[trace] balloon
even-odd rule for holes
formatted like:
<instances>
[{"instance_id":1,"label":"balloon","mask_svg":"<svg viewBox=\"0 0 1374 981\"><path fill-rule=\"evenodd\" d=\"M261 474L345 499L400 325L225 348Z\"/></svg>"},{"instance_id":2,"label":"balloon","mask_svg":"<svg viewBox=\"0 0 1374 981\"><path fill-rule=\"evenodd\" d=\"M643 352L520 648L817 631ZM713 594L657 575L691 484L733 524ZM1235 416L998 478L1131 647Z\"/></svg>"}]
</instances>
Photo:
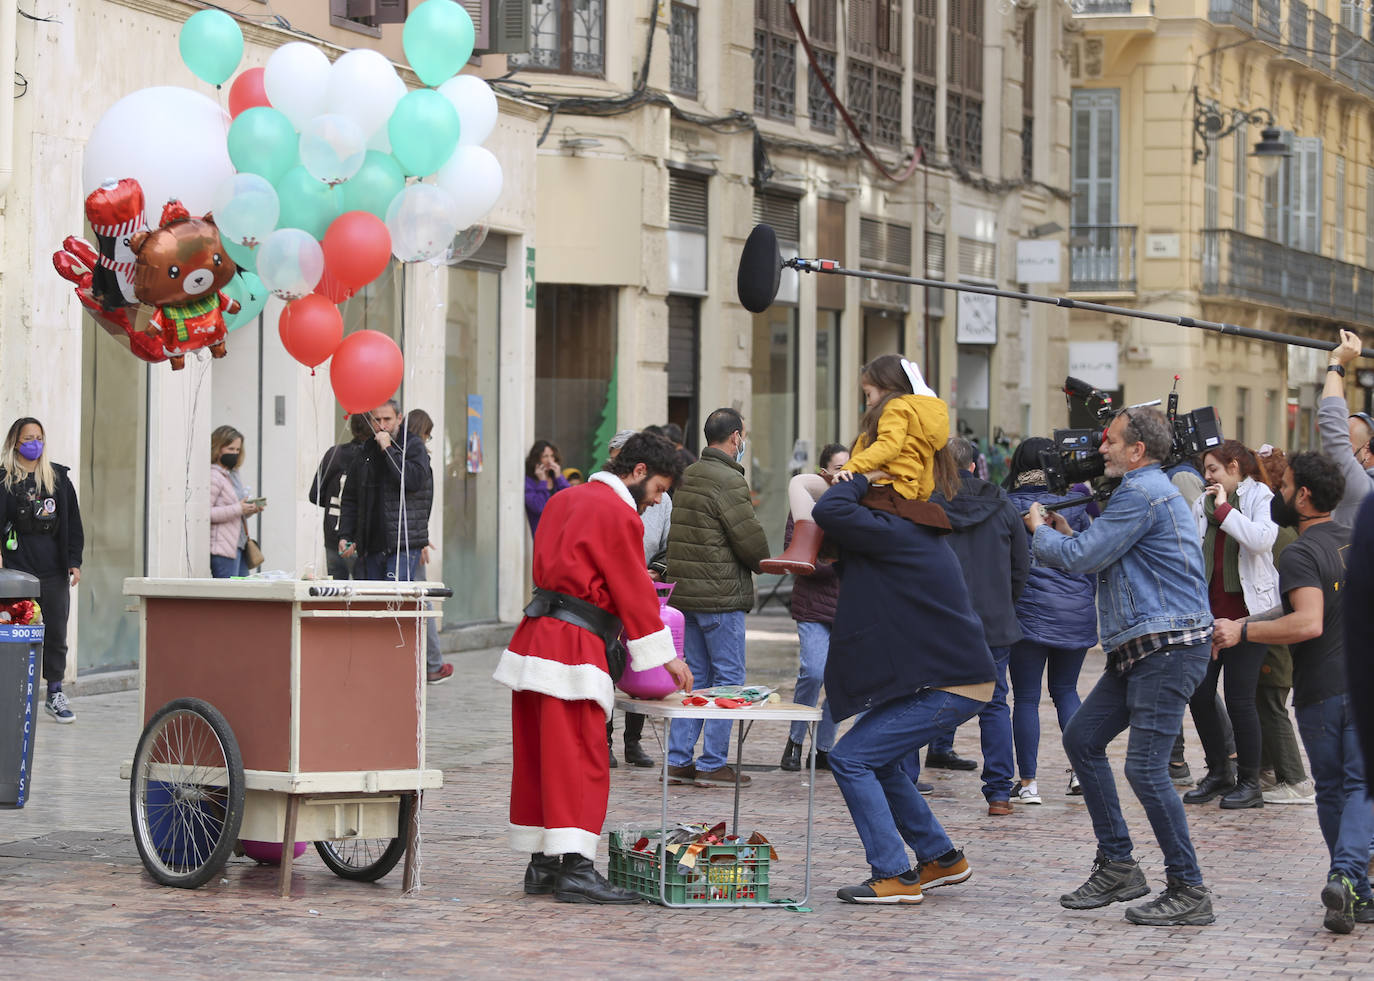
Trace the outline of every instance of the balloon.
<instances>
[{"instance_id":1,"label":"balloon","mask_svg":"<svg viewBox=\"0 0 1374 981\"><path fill-rule=\"evenodd\" d=\"M332 186L340 184L356 174L364 162L366 154L366 137L356 122L349 117L337 114L323 114L308 121L300 133L299 148L301 163L313 178Z\"/></svg>"},{"instance_id":2,"label":"balloon","mask_svg":"<svg viewBox=\"0 0 1374 981\"><path fill-rule=\"evenodd\" d=\"M276 227L280 210L277 192L265 178L253 173L244 173L235 175L220 186L213 209L214 217L223 239L248 247L255 246Z\"/></svg>"},{"instance_id":3,"label":"balloon","mask_svg":"<svg viewBox=\"0 0 1374 981\"><path fill-rule=\"evenodd\" d=\"M334 352L330 370L331 385L340 404L349 413L367 412L391 398L399 387L403 378L404 364L401 350L389 336L373 330L363 330L347 335Z\"/></svg>"},{"instance_id":4,"label":"balloon","mask_svg":"<svg viewBox=\"0 0 1374 981\"><path fill-rule=\"evenodd\" d=\"M278 225L283 228L303 229L318 241L322 239L330 224L341 212L341 197L337 190L313 178L303 166L295 166L275 185L281 209Z\"/></svg>"},{"instance_id":5,"label":"balloon","mask_svg":"<svg viewBox=\"0 0 1374 981\"><path fill-rule=\"evenodd\" d=\"M242 58L244 43L242 32L235 20L223 11L210 9L198 11L186 20L179 35L179 49L183 60L192 73L202 80L218 87L231 76Z\"/></svg>"},{"instance_id":6,"label":"balloon","mask_svg":"<svg viewBox=\"0 0 1374 981\"><path fill-rule=\"evenodd\" d=\"M273 107L285 114L295 129L302 128L307 121L324 112L331 68L330 62L321 50L309 43L296 41L288 43L277 49L267 61L264 76L264 90Z\"/></svg>"},{"instance_id":7,"label":"balloon","mask_svg":"<svg viewBox=\"0 0 1374 981\"><path fill-rule=\"evenodd\" d=\"M160 209L169 198L179 198L193 214L210 212L218 187L235 172L224 143L229 118L216 102L199 93L179 87L154 87L137 90L114 103L99 119L86 145L82 173L82 195L90 194L106 181L132 178L138 181L151 208Z\"/></svg>"},{"instance_id":8,"label":"balloon","mask_svg":"<svg viewBox=\"0 0 1374 981\"><path fill-rule=\"evenodd\" d=\"M473 75L459 75L446 81L436 90L453 104L460 117L460 145L480 145L486 141L493 129L498 117L498 107L495 93L484 79Z\"/></svg>"},{"instance_id":9,"label":"balloon","mask_svg":"<svg viewBox=\"0 0 1374 981\"><path fill-rule=\"evenodd\" d=\"M373 281L385 270L391 259L391 240L386 224L380 219L368 212L352 211L341 215L333 221L323 239L322 246L328 272L333 278L346 287L358 289Z\"/></svg>"},{"instance_id":10,"label":"balloon","mask_svg":"<svg viewBox=\"0 0 1374 981\"><path fill-rule=\"evenodd\" d=\"M314 292L328 299L335 304L341 304L351 298L356 293L354 289L346 286L334 277L327 265L320 280L316 285Z\"/></svg>"},{"instance_id":11,"label":"balloon","mask_svg":"<svg viewBox=\"0 0 1374 981\"><path fill-rule=\"evenodd\" d=\"M410 11L404 23L402 41L407 59L421 81L428 86L437 86L457 73L471 57L475 41L474 25L467 11L452 0L426 0Z\"/></svg>"},{"instance_id":12,"label":"balloon","mask_svg":"<svg viewBox=\"0 0 1374 981\"><path fill-rule=\"evenodd\" d=\"M387 124L393 155L408 175L423 176L431 174L439 169L457 147L460 133L460 123L457 111L445 97L430 89L419 89L407 93L396 106Z\"/></svg>"},{"instance_id":13,"label":"balloon","mask_svg":"<svg viewBox=\"0 0 1374 981\"><path fill-rule=\"evenodd\" d=\"M349 116L357 122L365 135L369 137L386 123L405 90L393 65L385 56L372 49L360 48L346 52L330 67L325 111Z\"/></svg>"},{"instance_id":14,"label":"balloon","mask_svg":"<svg viewBox=\"0 0 1374 981\"><path fill-rule=\"evenodd\" d=\"M253 273L240 268L239 275L232 278L222 291L225 295L239 303L240 307L238 312L225 317L225 325L228 332L255 321L261 313L269 295L259 277Z\"/></svg>"},{"instance_id":15,"label":"balloon","mask_svg":"<svg viewBox=\"0 0 1374 981\"><path fill-rule=\"evenodd\" d=\"M295 228L282 228L273 232L257 249L257 273L264 285L273 295L288 301L298 299L310 293L320 278L324 267L323 255L319 244L308 232Z\"/></svg>"},{"instance_id":16,"label":"balloon","mask_svg":"<svg viewBox=\"0 0 1374 981\"><path fill-rule=\"evenodd\" d=\"M457 230L451 216L454 209L451 195L435 185L416 183L407 186L394 200L387 211L386 224L391 236L393 255L405 262L429 259L442 254L447 250Z\"/></svg>"},{"instance_id":17,"label":"balloon","mask_svg":"<svg viewBox=\"0 0 1374 981\"><path fill-rule=\"evenodd\" d=\"M474 255L484 243L488 235L490 226L485 223L478 223L458 232L445 252L436 258L440 259L447 264L454 265L462 262Z\"/></svg>"},{"instance_id":18,"label":"balloon","mask_svg":"<svg viewBox=\"0 0 1374 981\"><path fill-rule=\"evenodd\" d=\"M241 269L250 271L256 269L257 257L256 246L245 246L233 241L226 236L221 236L221 243L230 256Z\"/></svg>"},{"instance_id":19,"label":"balloon","mask_svg":"<svg viewBox=\"0 0 1374 981\"><path fill-rule=\"evenodd\" d=\"M274 184L297 163L297 136L289 119L276 108L254 107L246 110L234 119L228 130L227 141L229 156L236 170L258 174ZM163 139L170 137L172 133L164 134Z\"/></svg>"},{"instance_id":20,"label":"balloon","mask_svg":"<svg viewBox=\"0 0 1374 981\"><path fill-rule=\"evenodd\" d=\"M312 293L290 303L282 311L279 318L279 334L286 350L295 360L312 369L327 360L339 346L343 338L343 319L337 307L326 297Z\"/></svg>"},{"instance_id":21,"label":"balloon","mask_svg":"<svg viewBox=\"0 0 1374 981\"><path fill-rule=\"evenodd\" d=\"M271 865L280 865L282 856L282 846L280 842L267 842L241 839L240 843L243 847L244 854L260 864ZM294 858L300 858L305 852L309 846L309 842L296 842L294 848Z\"/></svg>"},{"instance_id":22,"label":"balloon","mask_svg":"<svg viewBox=\"0 0 1374 981\"><path fill-rule=\"evenodd\" d=\"M490 151L482 147L460 145L435 176L435 183L449 193L454 205L453 218L455 227L464 228L480 221L492 208L500 197L503 184L503 177L500 163Z\"/></svg>"},{"instance_id":23,"label":"balloon","mask_svg":"<svg viewBox=\"0 0 1374 981\"><path fill-rule=\"evenodd\" d=\"M248 108L259 107L270 107L270 102L265 91L263 79L265 70L261 67L248 68L236 78L230 89L228 97L230 115L236 117Z\"/></svg>"},{"instance_id":24,"label":"balloon","mask_svg":"<svg viewBox=\"0 0 1374 981\"><path fill-rule=\"evenodd\" d=\"M348 211L366 211L384 219L388 208L392 201L405 187L405 176L399 164L389 154L369 149L362 166L356 174L341 186L343 208Z\"/></svg>"}]
</instances>

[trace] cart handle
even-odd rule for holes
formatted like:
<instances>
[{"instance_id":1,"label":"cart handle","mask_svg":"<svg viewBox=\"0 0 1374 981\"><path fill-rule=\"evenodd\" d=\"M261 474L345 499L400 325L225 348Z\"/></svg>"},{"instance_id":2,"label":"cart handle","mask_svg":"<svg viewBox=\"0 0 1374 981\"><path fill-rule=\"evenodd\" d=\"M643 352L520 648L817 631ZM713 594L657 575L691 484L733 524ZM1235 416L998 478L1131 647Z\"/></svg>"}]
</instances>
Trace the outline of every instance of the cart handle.
<instances>
[{"instance_id":1,"label":"cart handle","mask_svg":"<svg viewBox=\"0 0 1374 981\"><path fill-rule=\"evenodd\" d=\"M310 586L308 592L311 597L366 597L389 598L414 598L425 597L448 598L453 596L453 590L448 587L405 588L399 583L397 588L388 589L347 586Z\"/></svg>"}]
</instances>

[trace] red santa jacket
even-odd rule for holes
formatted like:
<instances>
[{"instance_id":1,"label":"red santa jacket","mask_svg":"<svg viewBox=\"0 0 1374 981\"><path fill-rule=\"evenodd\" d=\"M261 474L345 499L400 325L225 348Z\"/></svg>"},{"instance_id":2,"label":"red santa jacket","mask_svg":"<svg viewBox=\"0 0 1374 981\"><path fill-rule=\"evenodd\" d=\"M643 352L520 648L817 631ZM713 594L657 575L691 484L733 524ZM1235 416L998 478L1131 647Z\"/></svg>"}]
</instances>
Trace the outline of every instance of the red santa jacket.
<instances>
[{"instance_id":1,"label":"red santa jacket","mask_svg":"<svg viewBox=\"0 0 1374 981\"><path fill-rule=\"evenodd\" d=\"M664 664L676 656L669 629L663 624L655 590L643 562L643 527L635 503L619 477L598 471L586 483L552 495L541 517L534 542L533 579L536 586L581 598L618 617L624 625L631 668L639 671ZM495 680L518 691L535 691L567 701L590 700L599 703L609 717L614 707L614 689L606 666L604 641L581 627L548 617L526 618L520 623L494 674Z\"/></svg>"}]
</instances>

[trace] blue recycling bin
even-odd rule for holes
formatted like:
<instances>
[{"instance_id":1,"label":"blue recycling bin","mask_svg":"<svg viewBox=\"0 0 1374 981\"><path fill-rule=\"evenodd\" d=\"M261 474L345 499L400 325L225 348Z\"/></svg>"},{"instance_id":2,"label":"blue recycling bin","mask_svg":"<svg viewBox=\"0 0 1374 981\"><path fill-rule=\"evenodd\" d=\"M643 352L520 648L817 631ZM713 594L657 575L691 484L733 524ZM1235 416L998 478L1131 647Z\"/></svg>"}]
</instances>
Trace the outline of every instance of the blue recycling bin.
<instances>
[{"instance_id":1,"label":"blue recycling bin","mask_svg":"<svg viewBox=\"0 0 1374 981\"><path fill-rule=\"evenodd\" d=\"M23 807L31 788L33 747L36 728L37 692L39 688L39 668L44 635L44 626L0 623L0 808ZM39 599L39 582L33 575L0 568L0 601L11 602L16 599Z\"/></svg>"}]
</instances>

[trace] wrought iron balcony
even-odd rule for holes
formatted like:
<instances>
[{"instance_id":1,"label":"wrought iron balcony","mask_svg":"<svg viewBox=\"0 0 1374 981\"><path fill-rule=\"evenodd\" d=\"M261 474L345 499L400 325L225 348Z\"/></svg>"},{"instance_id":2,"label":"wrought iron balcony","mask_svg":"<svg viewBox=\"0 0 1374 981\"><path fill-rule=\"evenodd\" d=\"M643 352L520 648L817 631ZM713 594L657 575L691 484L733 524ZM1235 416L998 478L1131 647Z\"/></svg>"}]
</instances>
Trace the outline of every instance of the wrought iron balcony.
<instances>
[{"instance_id":1,"label":"wrought iron balcony","mask_svg":"<svg viewBox=\"0 0 1374 981\"><path fill-rule=\"evenodd\" d=\"M1267 240L1224 229L1203 231L1203 294L1248 300L1309 316L1374 326L1374 270L1294 249Z\"/></svg>"},{"instance_id":2,"label":"wrought iron balcony","mask_svg":"<svg viewBox=\"0 0 1374 981\"><path fill-rule=\"evenodd\" d=\"M1254 20L1255 0L1209 0L1209 20L1214 23L1232 25L1254 33Z\"/></svg>"},{"instance_id":3,"label":"wrought iron balcony","mask_svg":"<svg viewBox=\"0 0 1374 981\"><path fill-rule=\"evenodd\" d=\"M1078 292L1134 292L1136 288L1136 225L1108 225L1072 225L1070 229L1069 249L1070 255L1070 290Z\"/></svg>"},{"instance_id":4,"label":"wrought iron balcony","mask_svg":"<svg viewBox=\"0 0 1374 981\"><path fill-rule=\"evenodd\" d=\"M1135 0L1072 0L1072 6L1076 15L1128 15L1132 13ZM1148 9L1144 12L1152 12L1153 0L1149 0Z\"/></svg>"}]
</instances>

